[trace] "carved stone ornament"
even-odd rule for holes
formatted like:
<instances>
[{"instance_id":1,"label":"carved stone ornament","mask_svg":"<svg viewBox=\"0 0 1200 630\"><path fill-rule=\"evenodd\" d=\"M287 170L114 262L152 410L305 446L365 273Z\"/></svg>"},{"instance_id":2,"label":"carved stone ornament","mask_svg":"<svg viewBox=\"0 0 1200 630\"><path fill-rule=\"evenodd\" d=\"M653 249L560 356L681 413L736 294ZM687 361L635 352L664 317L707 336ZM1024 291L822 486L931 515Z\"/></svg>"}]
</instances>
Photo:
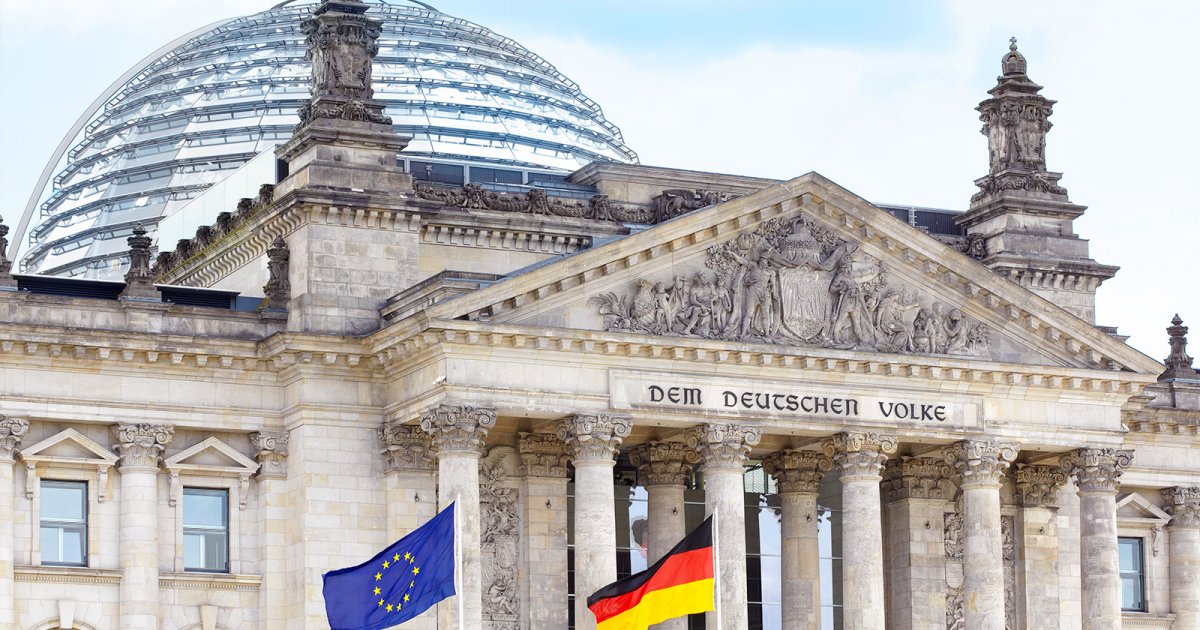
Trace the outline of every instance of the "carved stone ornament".
<instances>
[{"instance_id":1,"label":"carved stone ornament","mask_svg":"<svg viewBox=\"0 0 1200 630\"><path fill-rule=\"evenodd\" d=\"M1187 528L1200 528L1200 487L1173 487L1161 490L1161 495L1165 503L1164 510L1173 516L1167 526L1172 529Z\"/></svg>"},{"instance_id":2,"label":"carved stone ornament","mask_svg":"<svg viewBox=\"0 0 1200 630\"><path fill-rule=\"evenodd\" d=\"M845 432L836 434L822 444L823 452L833 458L834 464L838 466L843 479L849 477L880 478L882 468L889 455L898 449L898 440L892 436L876 433Z\"/></svg>"},{"instance_id":3,"label":"carved stone ornament","mask_svg":"<svg viewBox=\"0 0 1200 630\"><path fill-rule=\"evenodd\" d=\"M761 428L737 423L707 423L689 429L685 434L688 445L696 451L705 469L742 469L752 447L758 444L762 435Z\"/></svg>"},{"instance_id":4,"label":"carved stone ornament","mask_svg":"<svg viewBox=\"0 0 1200 630\"><path fill-rule=\"evenodd\" d=\"M287 308L291 295L291 287L289 277L289 269L290 253L285 240L281 237L276 237L267 251L269 279L263 288L267 300L266 309L281 310Z\"/></svg>"},{"instance_id":5,"label":"carved stone ornament","mask_svg":"<svg viewBox=\"0 0 1200 630\"><path fill-rule=\"evenodd\" d=\"M654 223L660 223L702 208L722 203L738 196L726 192L701 189L692 190L684 189L668 189L651 198Z\"/></svg>"},{"instance_id":6,"label":"carved stone ornament","mask_svg":"<svg viewBox=\"0 0 1200 630\"><path fill-rule=\"evenodd\" d=\"M1182 319L1177 313L1171 321L1172 325L1166 329L1169 335L1170 353L1165 360L1166 369L1158 379L1162 380L1180 378L1197 378L1197 372L1193 367L1193 358L1186 353L1188 327L1183 325Z\"/></svg>"},{"instance_id":7,"label":"carved stone ornament","mask_svg":"<svg viewBox=\"0 0 1200 630\"><path fill-rule=\"evenodd\" d=\"M883 485L884 499L890 501L916 499L951 500L956 489L953 477L954 470L950 465L939 459L904 456L898 459L888 460L885 468Z\"/></svg>"},{"instance_id":8,"label":"carved stone ornament","mask_svg":"<svg viewBox=\"0 0 1200 630\"><path fill-rule=\"evenodd\" d=\"M566 477L567 469L571 458L565 443L554 434L538 434L521 432L519 436L519 451L522 464L522 474L527 477L545 477L561 479Z\"/></svg>"},{"instance_id":9,"label":"carved stone ornament","mask_svg":"<svg viewBox=\"0 0 1200 630\"><path fill-rule=\"evenodd\" d=\"M1017 456L1019 449L1018 445L992 440L965 440L945 450L946 461L962 473L963 485L973 485L978 484L999 486L1010 464Z\"/></svg>"},{"instance_id":10,"label":"carved stone ornament","mask_svg":"<svg viewBox=\"0 0 1200 630\"><path fill-rule=\"evenodd\" d=\"M1068 476L1062 468L1053 466L1017 464L1016 479L1016 486L1022 507L1054 507L1057 502L1057 494L1060 488L1067 482Z\"/></svg>"},{"instance_id":11,"label":"carved stone ornament","mask_svg":"<svg viewBox=\"0 0 1200 630\"><path fill-rule=\"evenodd\" d=\"M252 448L260 465L257 475L264 479L281 479L286 478L286 467L287 451L290 435L286 430L278 432L252 432L249 436Z\"/></svg>"},{"instance_id":12,"label":"carved stone ornament","mask_svg":"<svg viewBox=\"0 0 1200 630\"><path fill-rule=\"evenodd\" d=\"M436 469L436 456L430 434L417 425L406 424L392 421L377 429L377 435L385 447L381 451L385 458L387 472L398 471L430 472Z\"/></svg>"},{"instance_id":13,"label":"carved stone ornament","mask_svg":"<svg viewBox=\"0 0 1200 630\"><path fill-rule=\"evenodd\" d=\"M1116 492L1119 488L1119 479L1125 469L1132 463L1134 452L1130 450L1107 448L1085 448L1068 453L1061 458L1062 463L1075 477L1080 492Z\"/></svg>"},{"instance_id":14,"label":"carved stone ornament","mask_svg":"<svg viewBox=\"0 0 1200 630\"><path fill-rule=\"evenodd\" d=\"M520 491L507 485L508 478L502 461L491 462L482 460L479 471L480 487L481 546L483 555L483 582L486 586L483 607L484 626L493 630L517 630L519 618L519 591L517 584L519 521L517 506ZM488 460L493 459L494 455L489 453Z\"/></svg>"},{"instance_id":15,"label":"carved stone ornament","mask_svg":"<svg viewBox=\"0 0 1200 630\"><path fill-rule=\"evenodd\" d=\"M261 184L257 197L240 199L236 207L236 212L220 212L212 226L202 225L196 228L194 238L178 240L173 251L160 251L151 270L154 277L159 280L187 262L196 254L205 248L219 242L237 232L240 227L269 209L273 201L274 184Z\"/></svg>"},{"instance_id":16,"label":"carved stone ornament","mask_svg":"<svg viewBox=\"0 0 1200 630\"><path fill-rule=\"evenodd\" d=\"M479 456L484 446L484 439L491 428L495 426L496 420L495 410L474 407L469 405L442 405L422 416L420 423L421 428L432 436L433 443L437 450L438 457L451 453Z\"/></svg>"},{"instance_id":17,"label":"carved stone ornament","mask_svg":"<svg viewBox=\"0 0 1200 630\"><path fill-rule=\"evenodd\" d=\"M638 474L644 486L687 486L692 478L692 468L700 459L695 450L684 443L676 442L651 441L637 446L630 450L629 455L630 463L638 467Z\"/></svg>"},{"instance_id":18,"label":"carved stone ornament","mask_svg":"<svg viewBox=\"0 0 1200 630\"><path fill-rule=\"evenodd\" d=\"M112 431L117 441L114 446L121 458L117 468L122 471L134 468L147 468L157 470L159 459L165 448L173 439L174 427L169 425L142 423L125 423L112 426Z\"/></svg>"},{"instance_id":19,"label":"carved stone ornament","mask_svg":"<svg viewBox=\"0 0 1200 630\"><path fill-rule=\"evenodd\" d=\"M543 189L534 188L525 193L505 193L486 190L480 183L469 183L461 188L451 188L414 182L414 191L417 197L468 210L489 210L501 212L544 215L622 223L648 224L653 222L653 210L650 206L612 203L607 195L595 195L585 203L578 200L551 196Z\"/></svg>"},{"instance_id":20,"label":"carved stone ornament","mask_svg":"<svg viewBox=\"0 0 1200 630\"><path fill-rule=\"evenodd\" d=\"M558 438L566 444L576 466L585 462L601 462L614 465L614 457L624 437L628 436L632 430L632 422L630 418L598 414L596 415L575 415L564 420L557 430Z\"/></svg>"},{"instance_id":21,"label":"carved stone ornament","mask_svg":"<svg viewBox=\"0 0 1200 630\"><path fill-rule=\"evenodd\" d=\"M945 515L944 536L944 550L947 561L962 563L964 551L963 546L965 537L964 524L964 505L962 493L958 492L953 505L953 511Z\"/></svg>"},{"instance_id":22,"label":"carved stone ornament","mask_svg":"<svg viewBox=\"0 0 1200 630\"><path fill-rule=\"evenodd\" d=\"M1014 516L1001 516L1002 563L1003 567L1004 589L1005 630L1018 630L1016 622L1016 591L1017 587L1016 564L1016 525Z\"/></svg>"},{"instance_id":23,"label":"carved stone ornament","mask_svg":"<svg viewBox=\"0 0 1200 630\"><path fill-rule=\"evenodd\" d=\"M124 278L125 286L120 295L121 298L148 301L161 301L161 295L154 285L154 274L151 269L150 261L151 257L150 249L153 242L141 224L137 224L133 229L133 235L127 239L129 247L130 266Z\"/></svg>"},{"instance_id":24,"label":"carved stone ornament","mask_svg":"<svg viewBox=\"0 0 1200 630\"><path fill-rule=\"evenodd\" d=\"M306 38L306 56L311 62L312 74L311 101L300 107L301 125L319 118L332 118L390 124L392 120L382 114L383 104L373 100L372 77L372 62L379 50L378 38L382 30L382 21L364 16L369 7L365 3L349 0L325 0L314 12L313 17L302 22L301 29Z\"/></svg>"},{"instance_id":25,"label":"carved stone ornament","mask_svg":"<svg viewBox=\"0 0 1200 630\"><path fill-rule=\"evenodd\" d=\"M24 434L28 431L29 423L27 419L0 415L0 462L7 463L13 463L14 453L21 441Z\"/></svg>"},{"instance_id":26,"label":"carved stone ornament","mask_svg":"<svg viewBox=\"0 0 1200 630\"><path fill-rule=\"evenodd\" d=\"M814 494L818 492L826 472L832 468L832 459L822 451L787 449L766 456L762 461L764 470L776 480L781 494L796 493Z\"/></svg>"},{"instance_id":27,"label":"carved stone ornament","mask_svg":"<svg viewBox=\"0 0 1200 630\"><path fill-rule=\"evenodd\" d=\"M588 301L603 317L605 330L791 345L802 345L896 353L912 353L989 357L989 330L982 324L970 322L959 309L919 297L914 290L889 284L889 270L881 260L858 250L858 246L804 218L769 220L755 230L708 249L704 270L678 274L670 284L639 279L631 294L620 296L613 292L594 295Z\"/></svg>"},{"instance_id":28,"label":"carved stone ornament","mask_svg":"<svg viewBox=\"0 0 1200 630\"><path fill-rule=\"evenodd\" d=\"M17 283L11 276L12 261L7 258L8 242L7 236L9 232L9 227L5 224L2 217L0 217L0 289L8 289L15 288Z\"/></svg>"}]
</instances>

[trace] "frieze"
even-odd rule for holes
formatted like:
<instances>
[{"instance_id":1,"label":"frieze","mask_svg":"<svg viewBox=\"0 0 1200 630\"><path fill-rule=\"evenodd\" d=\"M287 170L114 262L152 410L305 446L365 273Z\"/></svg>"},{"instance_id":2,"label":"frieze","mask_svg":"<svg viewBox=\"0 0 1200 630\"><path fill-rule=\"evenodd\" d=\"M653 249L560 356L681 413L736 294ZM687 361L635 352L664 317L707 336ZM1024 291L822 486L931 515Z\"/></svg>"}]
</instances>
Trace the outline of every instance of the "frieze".
<instances>
[{"instance_id":1,"label":"frieze","mask_svg":"<svg viewBox=\"0 0 1200 630\"><path fill-rule=\"evenodd\" d=\"M652 441L635 446L629 453L630 463L638 468L639 475L645 486L673 485L678 486L687 486L692 477L692 466L699 462L699 456L695 450L684 443Z\"/></svg>"},{"instance_id":2,"label":"frieze","mask_svg":"<svg viewBox=\"0 0 1200 630\"><path fill-rule=\"evenodd\" d=\"M630 294L601 293L587 300L603 316L605 330L689 337L901 353L989 357L989 328L969 320L959 309L919 296L914 290L890 284L887 264L859 250L858 246L805 218L769 220L755 230L708 249L703 270L676 275L670 285L639 278Z\"/></svg>"},{"instance_id":3,"label":"frieze","mask_svg":"<svg viewBox=\"0 0 1200 630\"><path fill-rule=\"evenodd\" d=\"M586 202L549 195L544 189L533 188L524 193L504 193L486 190L480 183L469 183L461 188L449 188L414 182L414 192L417 197L464 209L480 209L516 213L586 219L611 222L647 224L653 222L653 209L648 206L612 203L607 195L595 194Z\"/></svg>"}]
</instances>

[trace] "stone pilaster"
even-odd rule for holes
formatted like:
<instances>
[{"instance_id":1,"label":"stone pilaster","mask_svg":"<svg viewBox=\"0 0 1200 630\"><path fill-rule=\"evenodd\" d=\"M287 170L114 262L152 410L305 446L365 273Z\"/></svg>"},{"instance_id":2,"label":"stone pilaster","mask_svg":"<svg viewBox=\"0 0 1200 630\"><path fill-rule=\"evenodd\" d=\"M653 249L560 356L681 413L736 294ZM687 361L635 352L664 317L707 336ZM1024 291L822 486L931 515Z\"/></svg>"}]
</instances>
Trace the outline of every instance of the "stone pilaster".
<instances>
[{"instance_id":1,"label":"stone pilaster","mask_svg":"<svg viewBox=\"0 0 1200 630\"><path fill-rule=\"evenodd\" d=\"M616 580L615 493L613 479L614 458L623 438L630 434L632 427L631 419L600 414L596 415L577 415L566 419L558 429L558 438L567 444L575 470L574 532L575 626L577 630L595 629L595 617L586 606L587 595Z\"/></svg>"},{"instance_id":2,"label":"stone pilaster","mask_svg":"<svg viewBox=\"0 0 1200 630\"><path fill-rule=\"evenodd\" d=\"M260 467L257 473L257 490L259 502L258 537L262 583L259 589L259 616L262 628L269 630L283 630L287 627L289 595L287 580L288 532L291 519L289 495L286 487L289 432L253 432L248 436Z\"/></svg>"},{"instance_id":3,"label":"stone pilaster","mask_svg":"<svg viewBox=\"0 0 1200 630\"><path fill-rule=\"evenodd\" d=\"M387 504L387 523L389 544L400 539L436 515L438 508L438 498L436 473L438 464L430 435L417 425L394 422L386 423L376 431L382 445L381 452L385 462L385 492ZM437 626L437 610L430 610L408 622L416 630L434 630Z\"/></svg>"},{"instance_id":4,"label":"stone pilaster","mask_svg":"<svg viewBox=\"0 0 1200 630\"><path fill-rule=\"evenodd\" d=\"M947 450L947 461L955 466L962 475L964 554L963 560L964 572L963 598L965 623L968 628L983 630L1005 630L1005 609L1001 519L999 491L1005 472L1018 453L1018 446L995 441L967 440Z\"/></svg>"},{"instance_id":5,"label":"stone pilaster","mask_svg":"<svg viewBox=\"0 0 1200 630\"><path fill-rule=\"evenodd\" d=\"M495 425L496 417L494 410L462 405L442 405L422 416L420 427L432 436L432 442L437 451L438 469L438 510L444 509L458 499L458 509L462 575L460 579L463 617L460 621L458 603L450 599L438 606L438 627L449 627L482 628L482 574L480 536L479 462L487 433Z\"/></svg>"},{"instance_id":6,"label":"stone pilaster","mask_svg":"<svg viewBox=\"0 0 1200 630\"><path fill-rule=\"evenodd\" d=\"M824 453L832 456L841 476L843 507L843 605L845 630L884 630L885 624L882 525L880 486L882 468L888 456L896 451L899 442L894 437L877 433L846 432L835 435L823 445Z\"/></svg>"},{"instance_id":7,"label":"stone pilaster","mask_svg":"<svg viewBox=\"0 0 1200 630\"><path fill-rule=\"evenodd\" d=\"M674 545L686 535L684 507L684 492L692 476L692 466L699 461L697 454L684 443L655 441L635 446L629 453L630 462L639 468L639 477L647 492L648 537L648 562L653 563L663 556ZM655 625L656 630L687 630L687 618L677 618Z\"/></svg>"},{"instance_id":8,"label":"stone pilaster","mask_svg":"<svg viewBox=\"0 0 1200 630\"><path fill-rule=\"evenodd\" d=\"M525 565L519 627L534 630L556 630L567 626L568 615L563 603L567 601L567 470L570 460L566 445L557 435L521 433L519 439L522 481L520 522L523 529L520 538Z\"/></svg>"},{"instance_id":9,"label":"stone pilaster","mask_svg":"<svg viewBox=\"0 0 1200 630\"><path fill-rule=\"evenodd\" d=\"M1176 616L1173 628L1177 630L1200 630L1200 487L1173 487L1161 491L1165 504L1165 510L1171 514L1172 518L1168 525L1169 543L1169 559L1170 611Z\"/></svg>"},{"instance_id":10,"label":"stone pilaster","mask_svg":"<svg viewBox=\"0 0 1200 630\"><path fill-rule=\"evenodd\" d=\"M946 606L946 559L944 549L945 506L948 500L952 499L955 488L952 478L953 469L940 459L907 457L889 460L885 470L883 487L890 530L889 542L890 576L888 583L891 611L890 627L900 630L945 628Z\"/></svg>"},{"instance_id":11,"label":"stone pilaster","mask_svg":"<svg viewBox=\"0 0 1200 630\"><path fill-rule=\"evenodd\" d=\"M1085 448L1066 454L1062 459L1076 479L1080 501L1080 520L1083 630L1119 630L1122 625L1116 514L1116 495L1121 474L1132 462L1134 451L1108 448Z\"/></svg>"},{"instance_id":12,"label":"stone pilaster","mask_svg":"<svg viewBox=\"0 0 1200 630\"><path fill-rule=\"evenodd\" d=\"M26 419L0 415L0 514L6 515L0 518L0 628L15 627L14 572L14 551L15 545L14 522L14 478L13 467L15 452L29 426ZM4 255L0 246L0 258Z\"/></svg>"},{"instance_id":13,"label":"stone pilaster","mask_svg":"<svg viewBox=\"0 0 1200 630\"><path fill-rule=\"evenodd\" d=\"M763 459L764 470L775 478L778 485L781 502L781 560L782 564L781 605L783 630L814 630L820 627L820 570L818 536L819 517L817 503L821 482L826 472L831 469L832 460L822 452L792 449L773 453Z\"/></svg>"},{"instance_id":14,"label":"stone pilaster","mask_svg":"<svg viewBox=\"0 0 1200 630\"><path fill-rule=\"evenodd\" d=\"M1024 592L1025 626L1031 630L1057 630L1060 602L1058 578L1059 562L1057 499L1059 490L1067 482L1067 475L1061 468L1052 466L1017 464L1016 483L1021 509L1018 531L1021 540L1022 560L1018 565L1019 588Z\"/></svg>"},{"instance_id":15,"label":"stone pilaster","mask_svg":"<svg viewBox=\"0 0 1200 630\"><path fill-rule=\"evenodd\" d=\"M120 475L120 561L121 571L119 628L131 630L157 630L159 606L158 491L158 465L163 452L173 437L173 427L167 425L145 424L118 424L111 428L117 442L114 447L120 456L118 467Z\"/></svg>"}]
</instances>

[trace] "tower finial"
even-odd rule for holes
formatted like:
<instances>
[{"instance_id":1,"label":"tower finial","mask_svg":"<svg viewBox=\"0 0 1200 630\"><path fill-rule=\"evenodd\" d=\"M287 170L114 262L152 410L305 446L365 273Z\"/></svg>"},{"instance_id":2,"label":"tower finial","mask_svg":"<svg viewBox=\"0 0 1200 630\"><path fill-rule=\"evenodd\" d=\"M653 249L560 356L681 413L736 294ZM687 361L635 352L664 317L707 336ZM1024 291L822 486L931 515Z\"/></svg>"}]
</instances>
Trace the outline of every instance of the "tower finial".
<instances>
[{"instance_id":1,"label":"tower finial","mask_svg":"<svg viewBox=\"0 0 1200 630\"><path fill-rule=\"evenodd\" d=\"M1183 321L1176 313L1171 322L1172 326L1166 329L1169 335L1170 353L1164 362L1167 369L1159 377L1159 381L1177 378L1197 378L1197 371L1192 367L1193 359L1186 353L1188 327L1182 325Z\"/></svg>"},{"instance_id":2,"label":"tower finial","mask_svg":"<svg viewBox=\"0 0 1200 630\"><path fill-rule=\"evenodd\" d=\"M1010 38L1010 45L1009 47L1010 51L1017 52L1017 38L1014 36Z\"/></svg>"}]
</instances>

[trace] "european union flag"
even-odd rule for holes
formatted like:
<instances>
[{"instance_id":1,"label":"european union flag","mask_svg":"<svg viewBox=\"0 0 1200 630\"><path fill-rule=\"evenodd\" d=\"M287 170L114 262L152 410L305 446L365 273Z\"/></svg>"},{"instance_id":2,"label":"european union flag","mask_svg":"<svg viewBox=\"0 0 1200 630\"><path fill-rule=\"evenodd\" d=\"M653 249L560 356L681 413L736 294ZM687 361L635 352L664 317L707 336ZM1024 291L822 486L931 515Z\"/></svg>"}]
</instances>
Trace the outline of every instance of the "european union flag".
<instances>
[{"instance_id":1,"label":"european union flag","mask_svg":"<svg viewBox=\"0 0 1200 630\"><path fill-rule=\"evenodd\" d=\"M330 626L334 630L378 630L398 625L420 614L439 601L455 594L455 504L451 503L428 522L366 562L357 566L324 573L323 594Z\"/></svg>"}]
</instances>

